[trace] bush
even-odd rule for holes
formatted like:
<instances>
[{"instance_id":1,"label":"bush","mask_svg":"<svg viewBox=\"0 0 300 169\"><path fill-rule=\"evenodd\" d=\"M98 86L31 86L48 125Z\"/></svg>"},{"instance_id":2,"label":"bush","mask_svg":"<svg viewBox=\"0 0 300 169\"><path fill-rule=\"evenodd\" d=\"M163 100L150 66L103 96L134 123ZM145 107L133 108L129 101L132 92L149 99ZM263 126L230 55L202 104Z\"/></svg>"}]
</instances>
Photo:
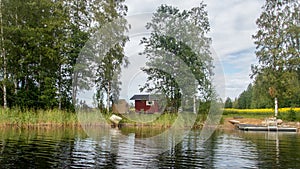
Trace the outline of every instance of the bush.
<instances>
[{"instance_id":1,"label":"bush","mask_svg":"<svg viewBox=\"0 0 300 169\"><path fill-rule=\"evenodd\" d=\"M291 108L288 112L287 120L290 121L296 121L297 116L296 118L296 112L292 109Z\"/></svg>"}]
</instances>

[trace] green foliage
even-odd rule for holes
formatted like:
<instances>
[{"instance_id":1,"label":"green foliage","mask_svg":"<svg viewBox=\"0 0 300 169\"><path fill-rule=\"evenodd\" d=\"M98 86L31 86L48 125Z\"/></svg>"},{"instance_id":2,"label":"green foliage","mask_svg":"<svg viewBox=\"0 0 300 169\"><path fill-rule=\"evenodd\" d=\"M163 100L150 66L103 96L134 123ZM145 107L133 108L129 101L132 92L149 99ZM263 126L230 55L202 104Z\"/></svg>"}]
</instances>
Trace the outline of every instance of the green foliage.
<instances>
[{"instance_id":1,"label":"green foliage","mask_svg":"<svg viewBox=\"0 0 300 169\"><path fill-rule=\"evenodd\" d=\"M268 79L267 78L266 76L261 76L259 75L255 78L258 79L254 82L253 91L253 97L251 105L251 108L269 108L274 107L274 101L270 96L269 92L268 87L264 81Z\"/></svg>"},{"instance_id":2,"label":"green foliage","mask_svg":"<svg viewBox=\"0 0 300 169\"><path fill-rule=\"evenodd\" d=\"M263 10L260 16L257 20L258 29L257 33L253 36L256 46L256 54L259 61L259 65L252 66L253 76L255 78L253 95L254 97L252 107L269 107L273 105L272 100L276 97L278 98L280 107L285 107L295 105L300 105L299 99L300 89L299 73L300 55L300 36L299 32L300 28L299 22L300 14L299 10L300 8L300 2L296 0L285 0L279 1L267 0L262 8Z\"/></svg>"},{"instance_id":3,"label":"green foliage","mask_svg":"<svg viewBox=\"0 0 300 169\"><path fill-rule=\"evenodd\" d=\"M188 127L188 128L193 127L199 127L199 124L203 122L203 121L199 122L199 120L198 116L190 112L182 112L180 115L175 113L169 112L168 113L158 114L135 114L122 116L123 119L121 120L120 124L123 125L127 126L126 129L128 126L143 127L147 127L164 128L177 127L181 129ZM196 123L191 123L194 122Z\"/></svg>"},{"instance_id":4,"label":"green foliage","mask_svg":"<svg viewBox=\"0 0 300 169\"><path fill-rule=\"evenodd\" d=\"M228 97L227 96L225 103L224 108L233 108L233 104L231 99Z\"/></svg>"},{"instance_id":5,"label":"green foliage","mask_svg":"<svg viewBox=\"0 0 300 169\"><path fill-rule=\"evenodd\" d=\"M236 103L234 107L235 108L243 109L247 109L252 108L251 105L253 99L252 98L253 89L252 84L249 84L247 88L247 90L246 90L241 93L236 101Z\"/></svg>"},{"instance_id":6,"label":"green foliage","mask_svg":"<svg viewBox=\"0 0 300 169\"><path fill-rule=\"evenodd\" d=\"M10 125L22 127L37 126L35 127L50 126L78 126L77 115L74 113L72 113L64 111L56 110L58 109L43 111L45 110L23 110L18 108L8 109L2 109L1 107L0 112L0 125Z\"/></svg>"},{"instance_id":7,"label":"green foliage","mask_svg":"<svg viewBox=\"0 0 300 169\"><path fill-rule=\"evenodd\" d=\"M288 116L287 120L292 121L296 121L296 113L292 108L290 111L289 109Z\"/></svg>"},{"instance_id":8,"label":"green foliage","mask_svg":"<svg viewBox=\"0 0 300 169\"><path fill-rule=\"evenodd\" d=\"M239 96L234 104L234 108L269 108L274 107L274 98L276 97L279 103L279 107L283 107L300 106L300 76L299 72L300 56L300 39L299 35L300 26L299 13L300 5L299 1L294 0L290 1L286 0L278 1L267 0L262 8L263 10L260 16L257 20L258 31L253 36L256 46L256 55L259 61L259 65L253 65L252 69L254 81L252 89L248 89Z\"/></svg>"},{"instance_id":9,"label":"green foliage","mask_svg":"<svg viewBox=\"0 0 300 169\"><path fill-rule=\"evenodd\" d=\"M0 62L0 82L1 86L0 91L1 95L0 104L4 104L3 100L7 99L9 107L19 106L23 109L51 109L56 108L61 109L74 110L75 99L79 89L87 89L89 84L85 83L87 78L89 78L87 71L79 73L75 63L81 63L78 56L83 47L92 34L102 25L117 16L126 14L127 8L123 3L125 1L112 1L108 0L102 1L91 1L83 0L79 1L65 0L57 0L53 1L45 0L1 0L1 10L2 18L1 26L1 53ZM116 52L120 52L124 46L118 46ZM80 70L86 69L86 66Z\"/></svg>"},{"instance_id":10,"label":"green foliage","mask_svg":"<svg viewBox=\"0 0 300 169\"><path fill-rule=\"evenodd\" d=\"M74 82L75 91L88 89L95 85L97 92L95 95L95 100L101 109L104 108L103 98L107 97L106 106L108 112L113 102L118 100L121 82L119 80L122 66L126 66L130 63L124 53L124 48L127 41L129 40L125 33L128 29L127 21L124 18L127 12L127 7L123 4L124 0L116 1L104 0L106 1L92 1L95 3L91 8L94 14L93 18L95 22L95 26L91 30L93 33L89 40L81 51L77 64L75 67Z\"/></svg>"},{"instance_id":11,"label":"green foliage","mask_svg":"<svg viewBox=\"0 0 300 169\"><path fill-rule=\"evenodd\" d=\"M300 121L300 114L299 110L296 110L292 108L290 109L284 113L283 112L279 112L278 114L278 118L281 119L285 120L286 121L290 121L294 122L296 121Z\"/></svg>"},{"instance_id":12,"label":"green foliage","mask_svg":"<svg viewBox=\"0 0 300 169\"><path fill-rule=\"evenodd\" d=\"M193 98L197 93L201 93L201 97L204 101L208 101L211 99L212 91L211 83L212 69L212 59L210 55L209 48L210 38L206 38L206 34L209 30L209 24L206 10L205 9L206 6L202 2L199 7L192 8L191 10L187 10L181 11L177 8L171 6L165 5L160 6L154 14L152 20L146 26L147 29L152 30L150 38L144 37L141 42L145 47L143 54L145 54L148 58L147 67L142 69L145 72L149 75L147 83L141 88L141 91L147 90L148 92L161 93L166 97L168 107L176 112L181 106L186 109L190 109Z\"/></svg>"}]
</instances>

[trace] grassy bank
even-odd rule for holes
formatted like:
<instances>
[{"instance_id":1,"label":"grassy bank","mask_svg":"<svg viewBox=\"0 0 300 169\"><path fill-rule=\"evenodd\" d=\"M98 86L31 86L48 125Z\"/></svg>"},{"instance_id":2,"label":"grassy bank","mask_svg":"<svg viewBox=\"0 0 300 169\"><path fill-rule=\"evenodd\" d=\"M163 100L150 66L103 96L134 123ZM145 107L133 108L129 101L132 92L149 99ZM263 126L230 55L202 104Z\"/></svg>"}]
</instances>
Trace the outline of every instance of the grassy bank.
<instances>
[{"instance_id":1,"label":"grassy bank","mask_svg":"<svg viewBox=\"0 0 300 169\"><path fill-rule=\"evenodd\" d=\"M274 109L224 109L223 116L226 117L237 117L256 118L266 118L274 116ZM279 118L286 121L300 121L300 108L280 108L278 111L278 118Z\"/></svg>"},{"instance_id":2,"label":"grassy bank","mask_svg":"<svg viewBox=\"0 0 300 169\"><path fill-rule=\"evenodd\" d=\"M31 127L79 127L82 125L94 125L111 124L109 118L113 113L104 114L92 112L81 113L77 114L59 110L22 110L17 108L11 109L6 109L0 108L0 126ZM121 115L123 119L121 120L120 125L124 126L139 127L144 127L167 128L175 125L182 128L189 126L196 120L195 127L201 127L203 120L197 116L192 114L186 113L182 113L179 119L177 114L138 114L132 113L134 114L129 114ZM227 117L239 117L250 118L263 119L274 116L274 109L224 109L223 116L222 120ZM300 108L280 108L279 111L278 117L285 121L300 121Z\"/></svg>"},{"instance_id":3,"label":"grassy bank","mask_svg":"<svg viewBox=\"0 0 300 169\"><path fill-rule=\"evenodd\" d=\"M121 126L136 127L147 127L164 128L168 128L175 125L178 127L182 128L193 125L196 118L196 117L197 116L192 113L181 113L180 115L172 113L156 114L143 114L131 113L133 114L128 114L118 115L122 117L122 121L121 119L120 124ZM109 113L111 114L103 114L102 117L108 121L109 121L109 117L113 114ZM99 117L96 117L94 115L90 115L95 117L92 118L88 118L91 119L99 119Z\"/></svg>"},{"instance_id":4,"label":"grassy bank","mask_svg":"<svg viewBox=\"0 0 300 169\"><path fill-rule=\"evenodd\" d=\"M121 120L121 125L125 125L140 126L147 126L166 127L170 127L176 120L178 116L177 114L138 114L132 113L134 114L127 114L122 116L123 118L122 122Z\"/></svg>"},{"instance_id":5,"label":"grassy bank","mask_svg":"<svg viewBox=\"0 0 300 169\"><path fill-rule=\"evenodd\" d=\"M109 119L113 113L103 114L97 111L93 112L88 112L72 113L64 111L53 109L55 110L22 110L17 108L11 109L6 109L0 108L0 126L5 126L28 127L62 127L66 126L73 127L79 127L82 125L87 125L92 126L101 125L112 124ZM172 126L176 121L176 125L181 127L190 126L193 121L197 117L193 114L183 113L179 119L177 114L138 114L132 113L134 114L128 114L120 115L123 119L121 120L120 125L127 126L144 127L142 126L148 127L167 128Z\"/></svg>"},{"instance_id":6,"label":"grassy bank","mask_svg":"<svg viewBox=\"0 0 300 169\"><path fill-rule=\"evenodd\" d=\"M10 126L8 125L20 127L33 126L77 126L78 122L76 114L58 110L22 110L17 108L11 109L4 109L0 108L0 125L3 126Z\"/></svg>"}]
</instances>

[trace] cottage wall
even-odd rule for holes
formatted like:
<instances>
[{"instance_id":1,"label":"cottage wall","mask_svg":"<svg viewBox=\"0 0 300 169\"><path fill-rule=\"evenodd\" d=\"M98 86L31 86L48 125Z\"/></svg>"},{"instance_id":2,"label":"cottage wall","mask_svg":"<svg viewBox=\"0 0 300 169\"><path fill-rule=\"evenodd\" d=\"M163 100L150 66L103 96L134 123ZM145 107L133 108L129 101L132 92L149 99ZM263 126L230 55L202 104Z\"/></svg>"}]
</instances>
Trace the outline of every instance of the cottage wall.
<instances>
[{"instance_id":1,"label":"cottage wall","mask_svg":"<svg viewBox=\"0 0 300 169\"><path fill-rule=\"evenodd\" d=\"M135 108L136 112L140 112L151 113L159 112L158 107L158 105L156 101L155 100L154 105L150 106L146 105L146 100L135 100Z\"/></svg>"}]
</instances>

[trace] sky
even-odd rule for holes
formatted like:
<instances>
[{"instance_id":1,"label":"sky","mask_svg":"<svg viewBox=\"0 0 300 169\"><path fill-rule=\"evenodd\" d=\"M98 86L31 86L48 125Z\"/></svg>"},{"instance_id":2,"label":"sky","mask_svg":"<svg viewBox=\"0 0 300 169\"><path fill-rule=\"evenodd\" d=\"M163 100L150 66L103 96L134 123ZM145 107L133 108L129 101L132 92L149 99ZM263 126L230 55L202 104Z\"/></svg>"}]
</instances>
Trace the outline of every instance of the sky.
<instances>
[{"instance_id":1,"label":"sky","mask_svg":"<svg viewBox=\"0 0 300 169\"><path fill-rule=\"evenodd\" d=\"M222 86L218 89L225 93L221 96L229 97L233 99L239 96L247 87L252 81L250 77L252 64L257 64L257 60L255 54L255 47L252 35L256 33L257 27L255 23L261 12L261 8L264 2L263 0L204 0L204 3L207 4L207 9L211 30L208 36L212 38L212 48L215 54L216 78L222 80L216 80L215 86ZM125 54L129 56L130 64L129 69L123 71L123 89L125 85L126 90L121 91L121 96L130 97L130 95L138 93L137 87L145 79L145 75L140 71L140 67L144 66L145 58L138 57L138 53L143 51L143 47L139 44L141 37L146 37L150 34L145 28L145 24L150 21L152 13L162 4L166 4L171 5L180 9L190 9L193 7L199 6L201 0L190 0L186 1L180 0L128 0L124 3L128 6L128 21L132 26L129 35L130 41L126 46ZM140 82L139 84L135 83Z\"/></svg>"}]
</instances>

